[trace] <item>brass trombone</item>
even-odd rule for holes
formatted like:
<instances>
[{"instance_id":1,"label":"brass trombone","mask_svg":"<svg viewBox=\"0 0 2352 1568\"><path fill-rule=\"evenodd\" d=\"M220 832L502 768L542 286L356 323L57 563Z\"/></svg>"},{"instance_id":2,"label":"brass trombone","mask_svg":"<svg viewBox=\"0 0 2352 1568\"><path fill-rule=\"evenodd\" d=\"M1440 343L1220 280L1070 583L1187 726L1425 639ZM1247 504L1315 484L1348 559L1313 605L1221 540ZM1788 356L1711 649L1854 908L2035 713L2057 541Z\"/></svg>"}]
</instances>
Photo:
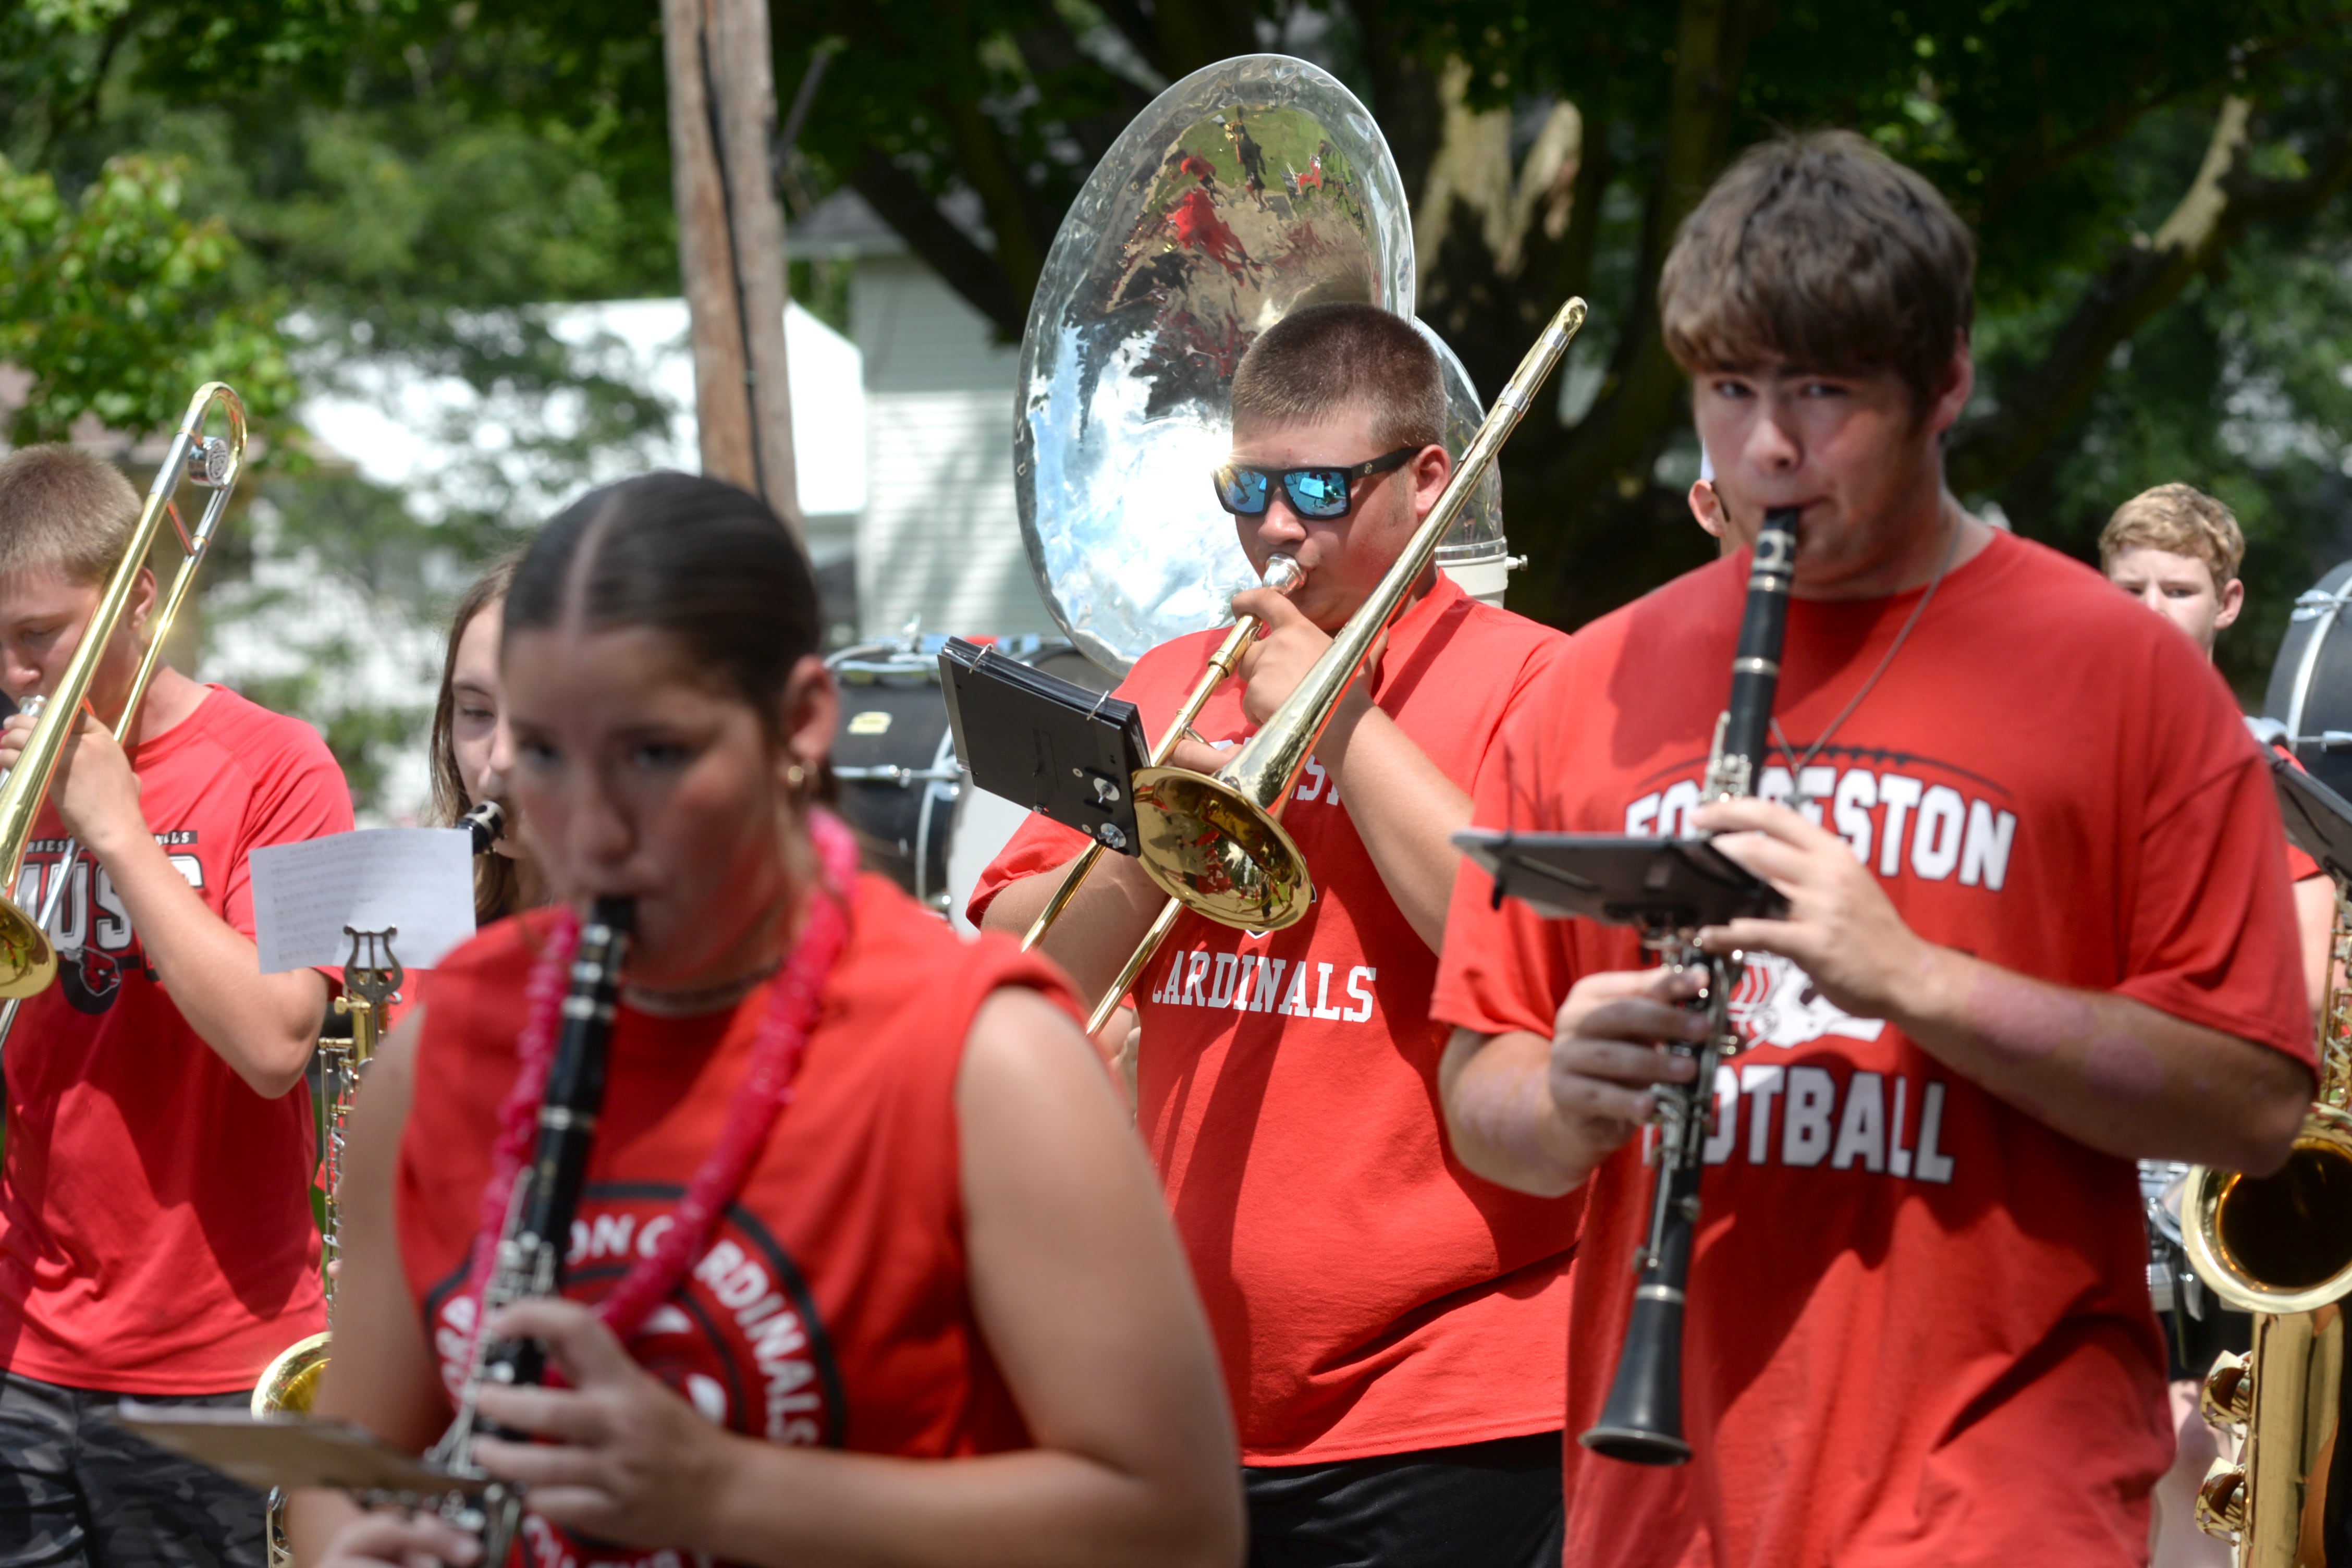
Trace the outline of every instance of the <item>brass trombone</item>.
<instances>
[{"instance_id":1,"label":"brass trombone","mask_svg":"<svg viewBox=\"0 0 2352 1568\"><path fill-rule=\"evenodd\" d=\"M1303 917L1312 900L1312 882L1301 853L1276 818L1290 789L1360 668L1435 556L1436 549L1587 317L1585 300L1573 297L1561 307L1500 393L1440 497L1380 583L1286 700L1213 777L1157 764L1137 773L1133 788L1141 868L1170 897L1152 927L1097 1004L1087 1029L1099 1031L1185 909L1226 926L1253 931L1280 930ZM1202 699L1223 674L1212 667L1195 695ZM1155 750L1155 763L1172 743L1171 738Z\"/></svg>"},{"instance_id":2,"label":"brass trombone","mask_svg":"<svg viewBox=\"0 0 2352 1568\"><path fill-rule=\"evenodd\" d=\"M214 381L197 389L154 477L135 530L52 693L27 700L23 710L37 719L16 765L0 781L0 888L16 889L43 803L108 645L128 611L140 573L165 521L172 519L172 500L183 477L212 492L194 531L183 533L184 557L151 622L148 642L115 728L116 738L126 745L134 732L141 702L160 660L163 644L194 585L194 578L244 467L247 426L241 399L226 384ZM0 1043L13 1025L16 1003L46 989L56 978L57 954L47 931L79 847L69 845L37 917L0 896L0 997L8 1001L0 1020ZM224 411L229 432L225 437L205 436L202 429L215 404Z\"/></svg>"}]
</instances>

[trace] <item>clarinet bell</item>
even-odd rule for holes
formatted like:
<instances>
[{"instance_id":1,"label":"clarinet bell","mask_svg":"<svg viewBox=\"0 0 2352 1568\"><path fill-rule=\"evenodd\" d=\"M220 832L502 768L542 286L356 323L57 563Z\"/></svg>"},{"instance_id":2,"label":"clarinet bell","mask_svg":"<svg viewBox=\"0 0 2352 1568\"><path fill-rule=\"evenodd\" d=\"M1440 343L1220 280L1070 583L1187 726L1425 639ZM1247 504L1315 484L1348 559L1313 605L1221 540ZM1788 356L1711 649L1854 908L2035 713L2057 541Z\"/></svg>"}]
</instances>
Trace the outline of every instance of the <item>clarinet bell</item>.
<instances>
[{"instance_id":1,"label":"clarinet bell","mask_svg":"<svg viewBox=\"0 0 2352 1568\"><path fill-rule=\"evenodd\" d=\"M1681 1362L1684 1298L1680 1289L1659 1284L1645 1284L1638 1290L1631 1312L1616 1374L1599 1420L1578 1439L1584 1447L1612 1459L1655 1467L1679 1466L1691 1458L1692 1447L1682 1436Z\"/></svg>"}]
</instances>

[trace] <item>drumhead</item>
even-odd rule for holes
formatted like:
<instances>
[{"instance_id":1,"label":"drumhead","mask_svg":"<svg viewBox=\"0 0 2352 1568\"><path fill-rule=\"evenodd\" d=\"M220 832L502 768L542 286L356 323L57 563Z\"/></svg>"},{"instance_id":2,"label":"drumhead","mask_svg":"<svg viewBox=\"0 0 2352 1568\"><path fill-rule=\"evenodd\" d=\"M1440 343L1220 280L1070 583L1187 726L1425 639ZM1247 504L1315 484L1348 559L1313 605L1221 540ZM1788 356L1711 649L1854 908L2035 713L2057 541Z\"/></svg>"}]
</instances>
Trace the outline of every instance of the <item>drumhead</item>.
<instances>
[{"instance_id":1,"label":"drumhead","mask_svg":"<svg viewBox=\"0 0 2352 1568\"><path fill-rule=\"evenodd\" d=\"M2352 561L2336 566L2297 599L2270 678L2263 714L2284 726L2296 758L2311 774L2340 794L2352 794Z\"/></svg>"},{"instance_id":2,"label":"drumhead","mask_svg":"<svg viewBox=\"0 0 2352 1568\"><path fill-rule=\"evenodd\" d=\"M889 877L916 899L968 931L960 914L978 877L1029 813L968 785L958 762L938 664L945 637L933 636L849 647L827 658L841 690L842 714L831 753L842 816L858 832L866 868ZM1064 639L1026 636L994 640L996 650L1076 683L1108 690L1112 679Z\"/></svg>"}]
</instances>

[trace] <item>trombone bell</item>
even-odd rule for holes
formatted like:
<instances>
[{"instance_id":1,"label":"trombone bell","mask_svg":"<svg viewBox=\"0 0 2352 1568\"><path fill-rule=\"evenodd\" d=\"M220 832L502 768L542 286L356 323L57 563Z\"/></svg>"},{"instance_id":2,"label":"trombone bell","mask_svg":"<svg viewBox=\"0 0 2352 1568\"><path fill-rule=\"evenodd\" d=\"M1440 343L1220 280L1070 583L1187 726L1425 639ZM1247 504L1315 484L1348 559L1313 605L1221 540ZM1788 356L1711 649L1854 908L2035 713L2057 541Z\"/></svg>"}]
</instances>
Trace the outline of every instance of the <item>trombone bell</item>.
<instances>
[{"instance_id":1,"label":"trombone bell","mask_svg":"<svg viewBox=\"0 0 2352 1568\"><path fill-rule=\"evenodd\" d=\"M38 921L9 900L0 899L0 999L20 999L33 996L47 989L54 981L58 965L55 948Z\"/></svg>"},{"instance_id":2,"label":"trombone bell","mask_svg":"<svg viewBox=\"0 0 2352 1568\"><path fill-rule=\"evenodd\" d=\"M1220 780L1180 769L1159 766L1136 773L1133 794L1140 840L1139 866L1163 891L1193 912L1230 927L1255 931L1281 930L1305 916L1312 900L1312 884L1303 855L1280 823L1242 791Z\"/></svg>"}]
</instances>

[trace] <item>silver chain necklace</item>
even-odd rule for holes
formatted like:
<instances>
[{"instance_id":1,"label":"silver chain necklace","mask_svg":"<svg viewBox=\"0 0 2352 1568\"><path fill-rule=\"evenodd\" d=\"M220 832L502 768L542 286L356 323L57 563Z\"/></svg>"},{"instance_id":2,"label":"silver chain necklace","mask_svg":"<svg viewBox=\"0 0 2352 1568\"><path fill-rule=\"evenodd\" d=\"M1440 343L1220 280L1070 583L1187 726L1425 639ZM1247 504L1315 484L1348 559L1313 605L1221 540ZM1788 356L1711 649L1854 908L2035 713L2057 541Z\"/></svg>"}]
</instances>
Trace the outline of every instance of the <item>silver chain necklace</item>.
<instances>
[{"instance_id":1,"label":"silver chain necklace","mask_svg":"<svg viewBox=\"0 0 2352 1568\"><path fill-rule=\"evenodd\" d=\"M1812 800L1801 788L1802 776L1810 764L1883 677L1919 621L1955 557L1961 531L1958 516L1953 516L1950 522L1946 547L1927 587L1872 673L1818 737L1790 766L1793 807L1800 810ZM1776 715L1770 721L1771 734L1784 758L1794 756L1796 747L1789 741Z\"/></svg>"}]
</instances>

